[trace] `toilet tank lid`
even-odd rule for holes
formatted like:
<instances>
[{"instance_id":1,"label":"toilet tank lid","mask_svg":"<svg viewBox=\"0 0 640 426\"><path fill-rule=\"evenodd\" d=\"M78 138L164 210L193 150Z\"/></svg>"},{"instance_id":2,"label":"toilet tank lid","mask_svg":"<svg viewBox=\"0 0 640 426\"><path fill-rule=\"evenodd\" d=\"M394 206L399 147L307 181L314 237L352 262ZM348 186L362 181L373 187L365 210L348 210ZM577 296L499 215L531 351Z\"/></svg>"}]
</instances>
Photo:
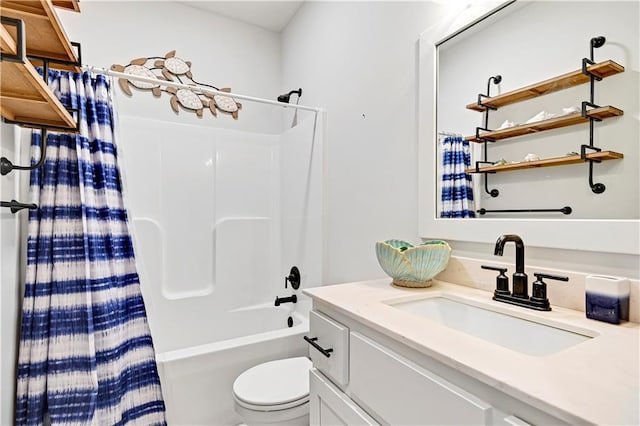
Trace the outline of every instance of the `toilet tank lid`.
<instances>
[{"instance_id":1,"label":"toilet tank lid","mask_svg":"<svg viewBox=\"0 0 640 426\"><path fill-rule=\"evenodd\" d=\"M296 357L267 362L253 367L247 370L236 379L233 385L233 392L237 398L250 404L267 406L284 404L304 398L309 395L309 371L312 366L311 361L305 357Z\"/></svg>"}]
</instances>

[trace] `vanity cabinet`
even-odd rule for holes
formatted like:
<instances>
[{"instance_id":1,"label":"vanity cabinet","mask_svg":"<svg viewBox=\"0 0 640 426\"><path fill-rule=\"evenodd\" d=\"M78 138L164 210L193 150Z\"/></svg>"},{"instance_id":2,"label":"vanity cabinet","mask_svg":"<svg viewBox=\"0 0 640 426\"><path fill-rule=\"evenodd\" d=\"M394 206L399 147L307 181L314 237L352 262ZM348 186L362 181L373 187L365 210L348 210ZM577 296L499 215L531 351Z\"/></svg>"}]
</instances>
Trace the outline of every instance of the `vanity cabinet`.
<instances>
[{"instance_id":1,"label":"vanity cabinet","mask_svg":"<svg viewBox=\"0 0 640 426\"><path fill-rule=\"evenodd\" d=\"M331 350L328 358L314 347L309 346L309 354L315 366L310 373L310 425L373 425L377 424L406 425L496 425L563 424L563 422L439 362L420 352L324 305L321 313L316 305L311 313L310 335L319 346L326 350ZM335 361L339 363L347 359L346 376L336 376L329 363L335 354ZM333 339L330 344L325 336L332 334L325 327L334 327L334 334L343 336L348 332L348 339Z\"/></svg>"}]
</instances>

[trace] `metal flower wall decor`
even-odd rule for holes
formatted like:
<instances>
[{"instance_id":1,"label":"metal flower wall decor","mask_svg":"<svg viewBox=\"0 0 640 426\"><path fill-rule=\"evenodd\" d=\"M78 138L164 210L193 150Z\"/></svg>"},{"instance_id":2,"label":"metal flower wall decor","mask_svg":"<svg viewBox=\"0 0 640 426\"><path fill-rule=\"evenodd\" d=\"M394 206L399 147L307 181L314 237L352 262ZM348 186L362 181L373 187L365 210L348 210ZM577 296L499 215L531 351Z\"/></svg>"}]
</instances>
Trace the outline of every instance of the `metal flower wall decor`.
<instances>
[{"instance_id":1,"label":"metal flower wall decor","mask_svg":"<svg viewBox=\"0 0 640 426\"><path fill-rule=\"evenodd\" d=\"M160 97L163 92L169 93L171 107L176 113L180 112L180 107L193 112L199 117L203 117L203 112L206 108L216 117L218 111L231 115L234 119L238 119L238 113L241 108L241 104L231 97L222 95L205 93L197 89L195 85L208 87L223 92L231 92L231 88L220 88L194 80L191 68L192 63L175 56L176 50L168 52L164 57L145 57L132 60L126 65L112 64L111 70L158 80L158 83L146 82L119 78L119 86L128 96L132 96L131 86L143 90L151 91L155 97ZM193 89L176 88L163 85L163 81L174 81L194 87Z\"/></svg>"}]
</instances>

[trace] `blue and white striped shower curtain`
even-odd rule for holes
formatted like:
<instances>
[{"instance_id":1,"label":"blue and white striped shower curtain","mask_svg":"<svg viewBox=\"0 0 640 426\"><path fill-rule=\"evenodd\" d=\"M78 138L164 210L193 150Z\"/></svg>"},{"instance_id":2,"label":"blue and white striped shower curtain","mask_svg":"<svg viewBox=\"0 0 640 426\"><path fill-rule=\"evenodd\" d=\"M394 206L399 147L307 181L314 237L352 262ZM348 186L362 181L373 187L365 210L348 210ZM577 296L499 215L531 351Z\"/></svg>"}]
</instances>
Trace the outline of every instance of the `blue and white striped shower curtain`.
<instances>
[{"instance_id":1,"label":"blue and white striped shower curtain","mask_svg":"<svg viewBox=\"0 0 640 426\"><path fill-rule=\"evenodd\" d=\"M81 117L80 134L49 133L45 166L31 173L31 200L40 207L30 212L28 234L28 260L20 339L17 392L16 423L20 425L41 425L50 421L52 425L165 425L165 411L155 359L155 355L134 261L134 254L121 192L121 182L113 136L113 110L109 93L109 84L103 75L93 78L88 74L49 71L50 86L65 106L79 109ZM34 133L31 147L35 158L39 157L37 146L41 135Z\"/></svg>"},{"instance_id":2,"label":"blue and white striped shower curtain","mask_svg":"<svg viewBox=\"0 0 640 426\"><path fill-rule=\"evenodd\" d=\"M465 173L465 168L470 167L471 161L471 155L469 141L460 136L446 136L440 142L440 151L442 155L441 192L441 212L440 216L444 218L468 218L475 217L475 208L471 175Z\"/></svg>"}]
</instances>

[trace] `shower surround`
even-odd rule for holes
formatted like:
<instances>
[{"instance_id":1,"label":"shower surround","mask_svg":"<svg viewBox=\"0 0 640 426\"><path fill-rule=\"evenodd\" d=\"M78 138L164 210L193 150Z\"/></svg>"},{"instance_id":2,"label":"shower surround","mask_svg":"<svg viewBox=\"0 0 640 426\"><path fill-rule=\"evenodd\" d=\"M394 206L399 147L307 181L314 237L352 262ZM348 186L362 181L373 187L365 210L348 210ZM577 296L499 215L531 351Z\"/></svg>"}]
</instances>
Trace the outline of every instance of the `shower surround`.
<instances>
[{"instance_id":1,"label":"shower surround","mask_svg":"<svg viewBox=\"0 0 640 426\"><path fill-rule=\"evenodd\" d=\"M300 125L275 135L169 122L130 116L120 117L119 144L123 160L125 197L129 210L142 288L146 303L166 401L168 422L176 424L218 424L239 421L234 412L231 386L236 376L253 365L269 360L307 354L302 335L307 329L308 300L297 291L299 303L274 307L274 298L293 295L292 287L284 288L284 278L293 264L300 268L303 289L321 284L322 228L322 149L321 114L316 124L312 113L300 119ZM288 327L289 316L294 326Z\"/></svg>"}]
</instances>

